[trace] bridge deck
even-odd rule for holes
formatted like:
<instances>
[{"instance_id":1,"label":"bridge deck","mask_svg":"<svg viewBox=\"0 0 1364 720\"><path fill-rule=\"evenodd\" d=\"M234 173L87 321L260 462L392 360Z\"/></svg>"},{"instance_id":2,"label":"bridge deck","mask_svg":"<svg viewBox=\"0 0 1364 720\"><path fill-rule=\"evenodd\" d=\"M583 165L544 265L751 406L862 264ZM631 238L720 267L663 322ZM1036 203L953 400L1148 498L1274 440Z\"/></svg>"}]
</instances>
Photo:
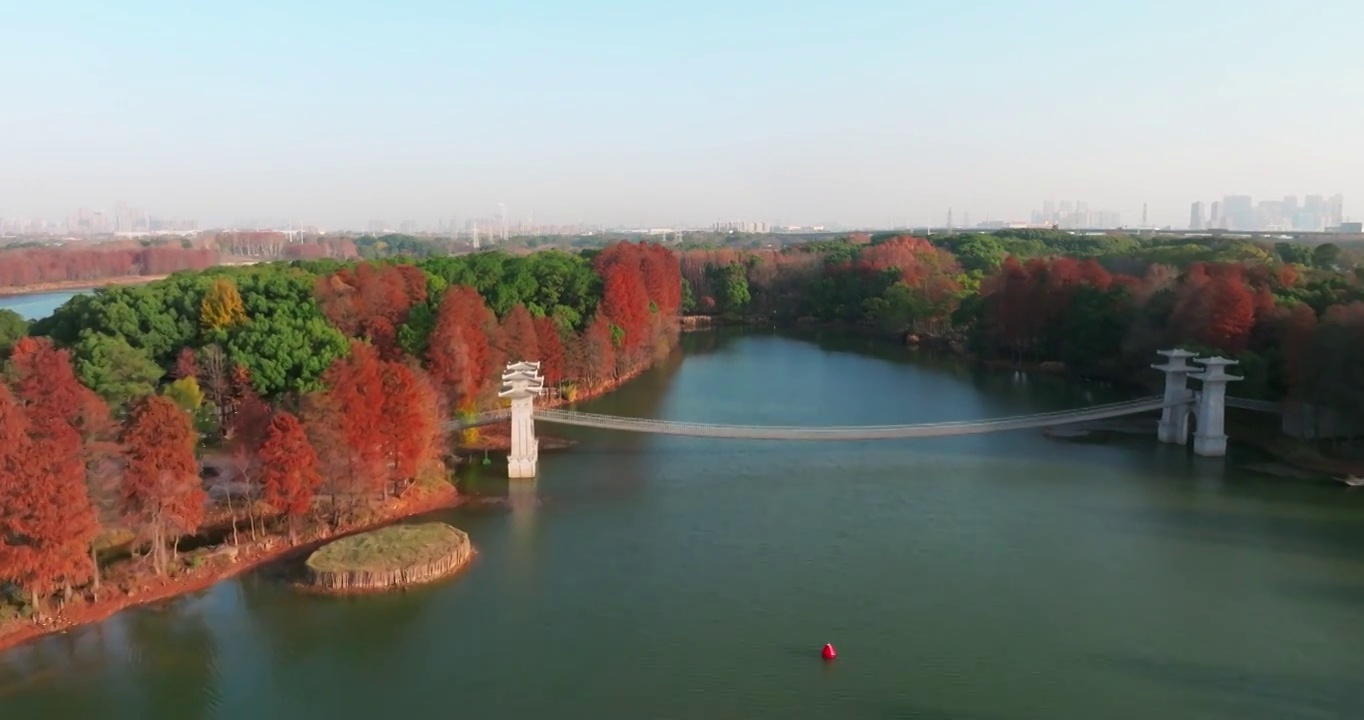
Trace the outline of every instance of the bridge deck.
<instances>
[{"instance_id":1,"label":"bridge deck","mask_svg":"<svg viewBox=\"0 0 1364 720\"><path fill-rule=\"evenodd\" d=\"M976 434L1032 428L1042 428L1125 416L1160 410L1165 406L1162 397L1156 396L1136 400L1065 411L979 420L900 425L822 427L726 425L632 418L552 409L535 409L534 416L536 421L565 425L667 435L737 439L830 441L918 438ZM449 424L452 428L459 429L495 423L508 419L510 411L498 410Z\"/></svg>"}]
</instances>

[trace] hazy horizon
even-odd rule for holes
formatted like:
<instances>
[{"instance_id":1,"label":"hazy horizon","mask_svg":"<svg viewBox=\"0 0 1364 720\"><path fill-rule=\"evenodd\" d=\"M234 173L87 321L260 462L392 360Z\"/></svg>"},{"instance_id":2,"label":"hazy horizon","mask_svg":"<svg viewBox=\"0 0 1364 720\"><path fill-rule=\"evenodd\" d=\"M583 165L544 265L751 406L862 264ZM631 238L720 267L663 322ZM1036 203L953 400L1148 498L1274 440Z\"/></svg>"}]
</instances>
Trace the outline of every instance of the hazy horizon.
<instances>
[{"instance_id":1,"label":"hazy horizon","mask_svg":"<svg viewBox=\"0 0 1364 720\"><path fill-rule=\"evenodd\" d=\"M1070 0L1030 2L860 1L837 3L708 0L656 8L627 2L406 3L383 7L354 3L243 2L219 7L153 2L51 1L10 8L0 59L6 101L0 112L0 217L61 218L81 206L106 211L121 201L159 214L219 226L243 217L287 218L334 228L364 228L367 222L492 217L503 202L511 219L560 224L701 225L730 220L867 225L942 223L950 206L956 218L1024 220L1045 201L1081 200L1136 224L1146 202L1152 224L1187 225L1190 203L1239 193L1262 199L1343 193L1347 218L1364 195L1361 72L1354 55L1364 4L1347 0L1294 3L1150 0L1114 8Z\"/></svg>"}]
</instances>

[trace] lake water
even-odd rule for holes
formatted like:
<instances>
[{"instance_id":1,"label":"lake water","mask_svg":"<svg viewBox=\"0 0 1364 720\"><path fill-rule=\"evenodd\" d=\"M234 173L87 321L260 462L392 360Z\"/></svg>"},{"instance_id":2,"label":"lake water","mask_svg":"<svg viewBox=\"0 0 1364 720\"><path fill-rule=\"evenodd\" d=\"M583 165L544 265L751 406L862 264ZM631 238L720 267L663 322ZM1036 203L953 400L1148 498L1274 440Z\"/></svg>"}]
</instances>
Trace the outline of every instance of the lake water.
<instances>
[{"instance_id":1,"label":"lake water","mask_svg":"<svg viewBox=\"0 0 1364 720\"><path fill-rule=\"evenodd\" d=\"M13 310L26 319L35 320L47 317L68 300L76 295L90 292L86 290L79 290L12 296L0 296L0 308Z\"/></svg>"},{"instance_id":2,"label":"lake water","mask_svg":"<svg viewBox=\"0 0 1364 720\"><path fill-rule=\"evenodd\" d=\"M927 718L959 720L1348 718L1364 715L1364 493L1249 475L1236 466L1255 459L1237 447L1226 460L1203 458L1142 436L1087 443L1049 440L1037 430L952 438L838 443L731 441L565 429L581 445L542 457L539 480L509 482L488 469L463 481L469 492L504 501L439 514L469 532L480 552L470 569L451 581L399 595L340 599L301 595L254 574L156 609L143 609L0 655L0 718L607 718ZM646 417L747 424L877 424L980 418L1048 411L1119 399L1114 391L922 359L872 341L743 333L686 336L686 352L585 410ZM835 643L841 657L827 666L817 655L823 642Z\"/></svg>"}]
</instances>

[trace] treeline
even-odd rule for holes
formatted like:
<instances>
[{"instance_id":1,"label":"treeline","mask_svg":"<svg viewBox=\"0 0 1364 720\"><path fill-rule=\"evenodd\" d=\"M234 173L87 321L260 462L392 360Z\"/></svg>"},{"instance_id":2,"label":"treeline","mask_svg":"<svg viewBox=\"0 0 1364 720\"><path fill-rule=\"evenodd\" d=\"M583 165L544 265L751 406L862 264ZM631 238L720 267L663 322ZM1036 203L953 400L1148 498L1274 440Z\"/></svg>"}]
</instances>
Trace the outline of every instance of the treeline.
<instances>
[{"instance_id":1,"label":"treeline","mask_svg":"<svg viewBox=\"0 0 1364 720\"><path fill-rule=\"evenodd\" d=\"M621 378L670 351L676 342L683 284L676 255L658 245L621 243L592 254L541 253L522 258L494 252L413 262L342 263L331 259L182 273L149 285L106 289L74 298L13 345L0 388L0 588L16 588L25 606L39 613L52 595L98 591L97 538L119 528L132 534L146 566L161 574L176 569L179 539L199 532L209 512L226 513L235 539L241 519L252 537L317 525L342 527L366 516L377 502L402 495L422 479L444 477L447 451L444 423L454 415L498 406L501 369L508 360L540 360L548 385L568 395ZM201 481L196 454L207 447L232 474L216 483Z\"/></svg>"},{"instance_id":2,"label":"treeline","mask_svg":"<svg viewBox=\"0 0 1364 720\"><path fill-rule=\"evenodd\" d=\"M1177 346L1237 358L1246 381L1230 386L1233 393L1269 399L1295 399L1364 419L1364 271L1355 255L1333 244L1263 243L1241 239L1196 238L1152 242L1126 235L1080 236L1062 232L1029 230L919 238L892 235L855 237L776 250L693 249L682 253L681 266L691 294L690 312L745 317L805 318L877 326L891 332L941 336L984 358L1032 363L1059 361L1082 373L1130 381L1145 371L1156 349Z\"/></svg>"},{"instance_id":3,"label":"treeline","mask_svg":"<svg viewBox=\"0 0 1364 720\"><path fill-rule=\"evenodd\" d=\"M21 287L54 282L81 282L128 276L165 275L181 271L209 268L219 262L219 253L209 248L184 247L178 241L174 244L161 244L145 247L124 242L93 246L34 247L0 250L0 287Z\"/></svg>"}]
</instances>

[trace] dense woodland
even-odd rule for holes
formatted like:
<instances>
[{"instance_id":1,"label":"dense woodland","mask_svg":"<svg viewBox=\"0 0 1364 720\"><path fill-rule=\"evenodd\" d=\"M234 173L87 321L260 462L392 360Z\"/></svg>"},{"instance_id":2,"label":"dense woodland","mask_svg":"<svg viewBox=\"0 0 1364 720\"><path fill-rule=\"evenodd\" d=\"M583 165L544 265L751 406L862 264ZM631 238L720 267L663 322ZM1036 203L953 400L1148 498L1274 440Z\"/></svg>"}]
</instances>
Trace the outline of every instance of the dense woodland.
<instances>
[{"instance_id":1,"label":"dense woodland","mask_svg":"<svg viewBox=\"0 0 1364 720\"><path fill-rule=\"evenodd\" d=\"M444 479L449 445L442 425L454 415L497 406L501 371L507 361L539 359L548 385L566 396L603 386L651 364L674 347L683 295L678 257L659 245L623 243L576 256L552 251L521 257L495 253L389 262L294 261L181 273L145 286L109 288L75 298L10 344L0 391L0 585L14 607L41 614L55 595L99 592L98 549L114 530L130 535L148 573L174 573L181 539L199 532L211 515L227 514L234 534L297 533L302 527L348 526L363 518L377 501L401 496L420 481ZM210 454L232 471L232 485L202 480L199 459Z\"/></svg>"},{"instance_id":2,"label":"dense woodland","mask_svg":"<svg viewBox=\"0 0 1364 720\"><path fill-rule=\"evenodd\" d=\"M738 318L809 319L857 324L951 341L981 357L1024 364L1059 360L1078 373L1119 380L1137 380L1155 358L1155 350L1175 346L1237 358L1246 381L1230 385L1232 393L1270 399L1293 398L1364 419L1364 271L1357 251L1329 243L1317 245L1208 238L1149 241L1126 235L1085 236L1053 231L1024 230L981 234L936 235L929 239L889 234L794 246L779 250L740 251L729 248L693 248L682 252L682 272L689 289L686 311Z\"/></svg>"}]
</instances>

